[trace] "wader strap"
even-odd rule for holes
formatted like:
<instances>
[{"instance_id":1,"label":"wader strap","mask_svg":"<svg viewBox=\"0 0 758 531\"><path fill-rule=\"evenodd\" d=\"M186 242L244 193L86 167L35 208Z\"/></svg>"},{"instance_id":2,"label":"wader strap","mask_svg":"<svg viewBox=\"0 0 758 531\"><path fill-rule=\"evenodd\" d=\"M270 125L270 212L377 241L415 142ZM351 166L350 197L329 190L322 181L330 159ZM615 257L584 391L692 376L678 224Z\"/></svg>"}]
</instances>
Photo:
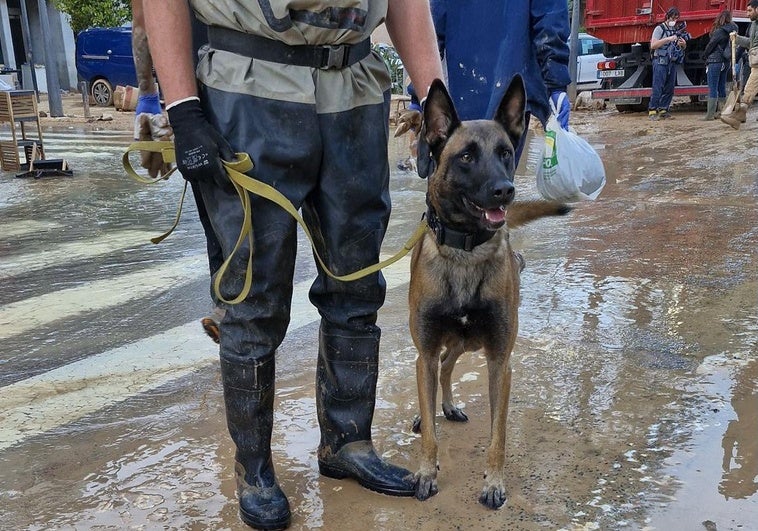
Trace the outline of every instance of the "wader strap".
<instances>
[{"instance_id":1,"label":"wader strap","mask_svg":"<svg viewBox=\"0 0 758 531\"><path fill-rule=\"evenodd\" d=\"M214 276L213 284L214 292L220 301L230 304L239 303L246 298L252 285L253 259L252 221L250 193L266 199L276 204L290 214L302 228L312 246L316 260L327 275L335 280L347 282L356 280L378 271L398 261L410 252L427 232L429 228L426 222L422 221L400 250L391 257L348 274L337 275L330 271L318 253L311 232L293 204L282 194L271 186L245 174L254 168L248 153L237 153L235 161L230 162L222 161L228 176L239 196L244 214L241 230L234 248ZM248 251L247 268L243 286L239 294L230 301L220 295L220 285L229 264L246 239L248 243ZM161 152L164 163L171 164L176 161L172 142L160 141L133 142L123 155L122 162L128 175L139 182L149 182L137 175L129 159L129 153L137 151ZM154 244L162 241L177 226L186 189L186 181L174 226L167 233L151 240ZM161 180L148 181L155 183Z\"/></svg>"},{"instance_id":2,"label":"wader strap","mask_svg":"<svg viewBox=\"0 0 758 531\"><path fill-rule=\"evenodd\" d=\"M208 28L208 37L211 48L227 51L243 56L278 63L324 69L341 69L351 66L366 57L371 51L370 40L366 39L356 44L328 45L289 45L279 41L226 28L213 26Z\"/></svg>"}]
</instances>

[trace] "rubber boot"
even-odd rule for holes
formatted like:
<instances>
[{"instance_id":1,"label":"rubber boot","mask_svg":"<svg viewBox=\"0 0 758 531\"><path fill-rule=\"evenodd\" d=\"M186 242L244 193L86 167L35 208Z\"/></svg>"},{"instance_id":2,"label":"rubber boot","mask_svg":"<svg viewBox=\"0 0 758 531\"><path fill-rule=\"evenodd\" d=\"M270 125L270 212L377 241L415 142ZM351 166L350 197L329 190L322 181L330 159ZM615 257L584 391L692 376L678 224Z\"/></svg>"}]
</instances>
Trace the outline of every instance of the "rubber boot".
<instances>
[{"instance_id":1,"label":"rubber boot","mask_svg":"<svg viewBox=\"0 0 758 531\"><path fill-rule=\"evenodd\" d=\"M718 98L717 101L717 110L715 116L716 119L720 118L722 112L725 106L726 102L726 98Z\"/></svg>"},{"instance_id":2,"label":"rubber boot","mask_svg":"<svg viewBox=\"0 0 758 531\"><path fill-rule=\"evenodd\" d=\"M720 120L725 123L729 125L736 130L739 130L741 126L746 120L747 105L739 103L735 105L733 112L727 115L723 114L720 116Z\"/></svg>"},{"instance_id":3,"label":"rubber boot","mask_svg":"<svg viewBox=\"0 0 758 531\"><path fill-rule=\"evenodd\" d=\"M257 529L270 530L286 529L290 524L291 516L289 502L276 481L270 448L273 420L275 362L273 354L262 359L239 362L221 358L221 369L228 428L237 449L235 456L235 472L241 519L248 525Z\"/></svg>"},{"instance_id":4,"label":"rubber boot","mask_svg":"<svg viewBox=\"0 0 758 531\"><path fill-rule=\"evenodd\" d=\"M415 496L413 474L408 470L391 464L379 458L374 449L371 439L371 427L374 411L378 370L379 333L357 336L353 333L338 332L326 333L323 324L319 339L319 355L317 365L316 387L317 409L321 433L318 457L319 470L322 475L336 479L352 478L369 490L393 496Z\"/></svg>"},{"instance_id":5,"label":"rubber boot","mask_svg":"<svg viewBox=\"0 0 758 531\"><path fill-rule=\"evenodd\" d=\"M707 112L703 120L706 121L712 121L715 117L717 105L717 98L708 98L707 103Z\"/></svg>"}]
</instances>

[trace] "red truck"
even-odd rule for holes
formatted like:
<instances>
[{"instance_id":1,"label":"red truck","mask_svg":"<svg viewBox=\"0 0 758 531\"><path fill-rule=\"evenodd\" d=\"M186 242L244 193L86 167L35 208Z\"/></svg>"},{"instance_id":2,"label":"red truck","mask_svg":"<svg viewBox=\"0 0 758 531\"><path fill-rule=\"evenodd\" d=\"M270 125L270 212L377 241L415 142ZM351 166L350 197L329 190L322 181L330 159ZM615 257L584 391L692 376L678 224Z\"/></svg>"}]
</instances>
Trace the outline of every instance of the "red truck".
<instances>
[{"instance_id":1,"label":"red truck","mask_svg":"<svg viewBox=\"0 0 758 531\"><path fill-rule=\"evenodd\" d=\"M675 5L681 12L680 20L687 21L687 31L692 35L686 49L684 63L678 66L675 96L688 96L694 101L707 97L708 90L706 78L704 50L713 21L723 9L732 10L733 19L740 28L740 34L744 35L749 22L746 12L747 0L586 0L585 18L584 23L586 32L604 41L603 53L608 60L598 63L598 76L602 79L601 88L593 91L592 98L607 99L621 111L646 111L652 90L652 69L649 42L655 26L665 20L665 11Z\"/></svg>"}]
</instances>

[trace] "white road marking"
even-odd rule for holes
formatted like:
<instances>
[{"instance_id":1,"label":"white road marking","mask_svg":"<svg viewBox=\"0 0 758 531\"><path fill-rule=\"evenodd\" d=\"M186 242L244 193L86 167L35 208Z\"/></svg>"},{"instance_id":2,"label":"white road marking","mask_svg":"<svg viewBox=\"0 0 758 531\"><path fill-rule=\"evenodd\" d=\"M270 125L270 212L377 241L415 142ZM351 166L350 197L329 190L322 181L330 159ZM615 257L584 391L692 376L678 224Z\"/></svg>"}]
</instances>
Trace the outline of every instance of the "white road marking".
<instances>
[{"instance_id":1,"label":"white road marking","mask_svg":"<svg viewBox=\"0 0 758 531\"><path fill-rule=\"evenodd\" d=\"M0 451L15 445L27 438L75 421L102 408L121 402L213 363L217 358L217 350L203 334L195 321L131 344L116 348L58 368L37 376L0 388ZM290 331L303 327L319 319L318 311L309 303L307 296L312 279L295 284L293 295L293 309L291 313ZM389 289L401 286L409 281L409 258L405 257L383 271ZM138 282L150 281L156 275L153 269L147 277L138 281L133 277L128 280L115 279L108 282L111 295L127 286L129 292L143 288ZM91 300L86 303L80 301L65 309L65 314L57 313L58 317L82 311L83 305L95 302ZM199 275L205 272L204 258L192 258L203 264L198 265ZM27 302L25 306L39 309L38 303L31 304ZM121 303L113 298L109 298L109 304ZM86 289L80 296L92 292ZM0 312L0 325L4 320ZM186 268L188 264L176 264ZM122 287L114 288L114 282ZM165 285L165 276L161 283Z\"/></svg>"},{"instance_id":2,"label":"white road marking","mask_svg":"<svg viewBox=\"0 0 758 531\"><path fill-rule=\"evenodd\" d=\"M59 244L52 248L38 252L6 257L0 263L0 279L8 278L26 272L38 270L53 265L105 255L114 251L143 244L150 244L150 238L157 236L157 231L125 230L106 234L87 240L80 240ZM3 229L5 234L5 225Z\"/></svg>"},{"instance_id":3,"label":"white road marking","mask_svg":"<svg viewBox=\"0 0 758 531\"><path fill-rule=\"evenodd\" d=\"M118 305L170 286L175 286L188 283L207 274L207 260L204 255L195 255L156 266L149 267L137 272L87 283L77 287L62 290L4 305L0 310L0 341L54 322L61 319Z\"/></svg>"},{"instance_id":4,"label":"white road marking","mask_svg":"<svg viewBox=\"0 0 758 531\"><path fill-rule=\"evenodd\" d=\"M8 240L29 234L48 231L57 228L61 227L61 224L55 222L32 220L22 220L24 221L4 222L0 231L0 237L4 240Z\"/></svg>"}]
</instances>

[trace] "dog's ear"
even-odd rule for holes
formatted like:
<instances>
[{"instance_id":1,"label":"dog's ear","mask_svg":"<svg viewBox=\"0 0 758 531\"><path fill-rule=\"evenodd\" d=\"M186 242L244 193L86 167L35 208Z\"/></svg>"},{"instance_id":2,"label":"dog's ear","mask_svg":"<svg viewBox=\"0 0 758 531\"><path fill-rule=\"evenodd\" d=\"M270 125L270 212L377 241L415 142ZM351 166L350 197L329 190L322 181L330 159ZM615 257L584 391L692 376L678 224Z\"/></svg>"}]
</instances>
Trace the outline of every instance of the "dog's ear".
<instances>
[{"instance_id":1,"label":"dog's ear","mask_svg":"<svg viewBox=\"0 0 758 531\"><path fill-rule=\"evenodd\" d=\"M525 129L525 117L526 95L524 83L522 77L517 73L513 78L501 101L495 114L494 119L504 127L515 149L518 145Z\"/></svg>"},{"instance_id":2,"label":"dog's ear","mask_svg":"<svg viewBox=\"0 0 758 531\"><path fill-rule=\"evenodd\" d=\"M429 146L433 155L438 158L442 146L454 130L461 123L455 110L453 103L443 82L436 78L430 87L424 106L423 137Z\"/></svg>"}]
</instances>

